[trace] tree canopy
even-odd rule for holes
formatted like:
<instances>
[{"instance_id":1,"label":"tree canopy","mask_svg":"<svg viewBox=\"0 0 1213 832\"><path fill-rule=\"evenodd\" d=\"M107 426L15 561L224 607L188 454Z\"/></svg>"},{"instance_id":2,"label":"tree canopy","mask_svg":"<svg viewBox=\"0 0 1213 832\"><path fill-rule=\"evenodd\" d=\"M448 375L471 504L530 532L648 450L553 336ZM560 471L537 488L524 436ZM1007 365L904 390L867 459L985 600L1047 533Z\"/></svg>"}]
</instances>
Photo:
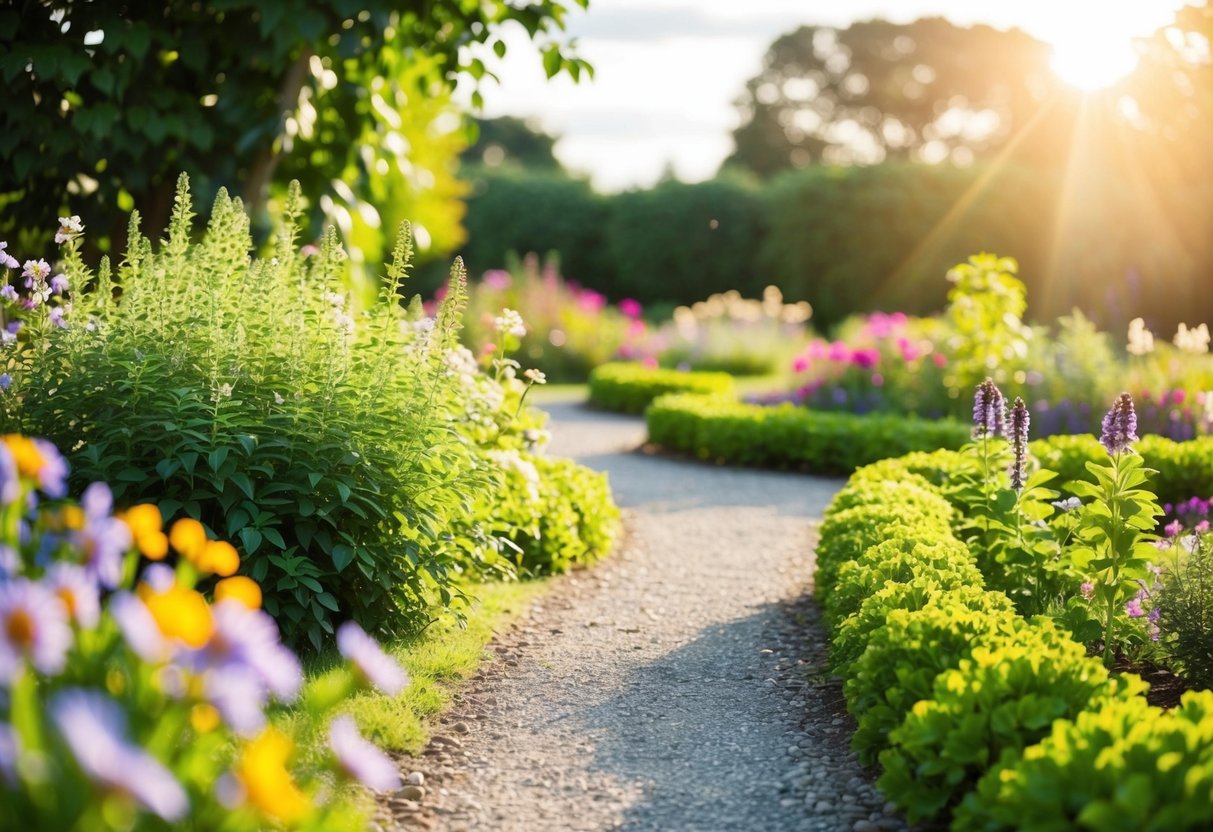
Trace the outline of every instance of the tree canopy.
<instances>
[{"instance_id":1,"label":"tree canopy","mask_svg":"<svg viewBox=\"0 0 1213 832\"><path fill-rule=\"evenodd\" d=\"M53 227L55 215L67 208L106 228L120 209L141 208L152 227L167 214L177 173L188 170L199 181L227 185L256 206L264 205L274 179L298 177L309 195L331 193L334 180L358 190L359 180L393 173L424 182L435 175L414 168L406 135L424 125L426 100L442 100L457 76L478 80L487 74L483 62L465 47L481 43L504 55L503 26L521 26L539 47L548 77L565 72L576 78L590 69L558 39L569 10L589 0L533 0L524 5L438 0L133 0L123 3L23 0L0 10L0 78L8 92L0 113L0 206L20 202L21 226Z\"/></svg>"},{"instance_id":2,"label":"tree canopy","mask_svg":"<svg viewBox=\"0 0 1213 832\"><path fill-rule=\"evenodd\" d=\"M777 39L765 55L762 71L749 81L738 105L743 121L734 133L736 151L725 163L746 168L764 176L817 163L871 163L889 159L940 161L950 158L963 161L1004 144L1056 88L1048 47L1019 30L1002 31L988 26L961 27L941 18L925 18L906 25L877 20L856 23L845 29L807 25Z\"/></svg>"},{"instance_id":3,"label":"tree canopy","mask_svg":"<svg viewBox=\"0 0 1213 832\"><path fill-rule=\"evenodd\" d=\"M509 116L503 117L474 120L477 137L475 141L463 154L463 161L472 164L483 164L492 167L502 164L512 164L528 168L553 171L562 168L554 153L554 146L558 138L547 133L527 120Z\"/></svg>"}]
</instances>

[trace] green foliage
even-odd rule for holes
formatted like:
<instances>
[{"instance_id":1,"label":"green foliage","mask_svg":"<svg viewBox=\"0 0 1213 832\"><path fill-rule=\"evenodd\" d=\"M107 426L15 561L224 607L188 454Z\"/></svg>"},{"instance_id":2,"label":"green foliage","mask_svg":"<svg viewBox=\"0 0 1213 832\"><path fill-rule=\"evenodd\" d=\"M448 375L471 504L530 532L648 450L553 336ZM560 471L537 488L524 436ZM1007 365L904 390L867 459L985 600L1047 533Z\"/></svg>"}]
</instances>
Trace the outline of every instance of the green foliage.
<instances>
[{"instance_id":1,"label":"green foliage","mask_svg":"<svg viewBox=\"0 0 1213 832\"><path fill-rule=\"evenodd\" d=\"M948 272L948 279L953 285L948 294L947 318L952 330L950 344L952 357L945 383L950 389L965 392L973 390L984 379L992 376L996 383L1002 384L1009 380L1010 374L1021 368L1027 356L1031 330L1021 322L1027 307L1026 287L1017 277L1018 265L1014 259L979 253Z\"/></svg>"},{"instance_id":2,"label":"green foliage","mask_svg":"<svg viewBox=\"0 0 1213 832\"><path fill-rule=\"evenodd\" d=\"M1167 635L1166 650L1176 660L1183 675L1192 685L1205 689L1213 688L1213 546L1207 537L1199 535L1192 550L1188 553L1180 543L1171 547L1172 559L1162 558L1166 566L1163 583L1164 589L1154 600L1155 607L1160 610L1158 626Z\"/></svg>"},{"instance_id":3,"label":"green foliage","mask_svg":"<svg viewBox=\"0 0 1213 832\"><path fill-rule=\"evenodd\" d=\"M1213 692L1187 692L1179 708L1164 712L1139 698L1112 701L1057 723L1040 743L1026 748L1022 756L1009 756L990 770L956 812L953 828L956 832L1010 830L1045 832L1079 829L1095 832L1161 832L1208 829L1213 822L1213 721Z\"/></svg>"},{"instance_id":4,"label":"green foliage","mask_svg":"<svg viewBox=\"0 0 1213 832\"><path fill-rule=\"evenodd\" d=\"M331 231L318 255L305 257L296 252L293 226L283 230L272 258L249 259L248 221L238 201L219 194L202 242L192 245L191 205L183 177L169 234L159 251L135 231L117 277L124 290L116 303L107 280L97 283L78 263L68 272L74 287L96 286L77 293L70 327L26 351L12 391L18 406L5 415L9 429L31 430L69 447L76 482L111 479L120 502L154 501L166 518L190 515L242 549L244 571L265 587L265 605L291 640L321 644L341 618L353 616L370 631L399 632L424 625L433 600L451 601L452 582L467 559L494 557L484 540L449 537L493 486L492 469L480 464L457 426L483 417L484 398L466 390L453 355L463 276L455 267L451 299L428 338L403 318L398 293L408 262L408 239L402 236L378 303L355 319L339 291L344 257Z\"/></svg>"},{"instance_id":5,"label":"green foliage","mask_svg":"<svg viewBox=\"0 0 1213 832\"><path fill-rule=\"evenodd\" d=\"M472 122L475 128L475 141L462 153L462 161L467 164L494 167L501 165L514 165L531 170L557 171L562 168L554 153L554 146L558 138L548 134L530 121L510 116L494 118L474 118Z\"/></svg>"},{"instance_id":6,"label":"green foliage","mask_svg":"<svg viewBox=\"0 0 1213 832\"><path fill-rule=\"evenodd\" d=\"M597 366L589 375L589 403L596 408L627 413L643 413L657 397L669 394L683 394L730 400L735 397L734 380L729 374L713 372L682 371L651 367L634 363L613 363Z\"/></svg>"},{"instance_id":7,"label":"green foliage","mask_svg":"<svg viewBox=\"0 0 1213 832\"><path fill-rule=\"evenodd\" d=\"M1153 487L1159 503L1177 503L1199 494L1213 494L1213 437L1202 437L1186 442L1175 442L1163 437L1151 435L1144 437L1133 446L1158 474L1154 479ZM1058 436L1032 442L1029 449L1043 466L1058 473L1057 483L1065 493L1074 494L1068 487L1068 483L1082 480L1093 481L1087 467L1088 462L1106 462L1108 453L1093 435L1078 436Z\"/></svg>"},{"instance_id":8,"label":"green foliage","mask_svg":"<svg viewBox=\"0 0 1213 832\"><path fill-rule=\"evenodd\" d=\"M1113 681L1099 662L1088 657L1084 648L1056 629L1048 619L1037 619L1028 627L986 646L978 647L954 669L937 676L931 695L917 702L903 723L889 734L891 748L881 753L880 760L884 772L877 784L887 796L905 808L912 823L933 817L968 793L983 774L1007 754L1012 758L1047 734L1055 720L1072 718L1116 695L1125 700L1142 692L1146 685L1133 675Z\"/></svg>"},{"instance_id":9,"label":"green foliage","mask_svg":"<svg viewBox=\"0 0 1213 832\"><path fill-rule=\"evenodd\" d=\"M171 204L174 175L182 168L228 186L246 182L251 203L259 206L279 160L284 162L279 181L299 176L310 194L324 194L354 166L361 176L374 176L379 158L396 162L391 151L361 143L369 137L397 133L406 105L411 119L421 97L441 98L460 76L477 83L487 72L472 46L483 43L504 52L501 28L517 23L531 39L542 42L543 65L549 77L566 72L575 79L591 69L553 38L564 28L568 12L587 0L541 0L525 5L375 0L354 4L340 0L235 0L219 4L141 1L117 5L61 2L0 11L0 75L12 98L0 115L0 195L21 195L23 224L50 228L70 188L76 187L72 208L93 228L135 204L158 229ZM388 129L373 124L377 113L387 113ZM393 197L404 187L397 175ZM96 183L91 193L80 181ZM88 39L101 31L100 44Z\"/></svg>"},{"instance_id":10,"label":"green foliage","mask_svg":"<svg viewBox=\"0 0 1213 832\"><path fill-rule=\"evenodd\" d=\"M968 606L968 598L952 601L948 590L932 596L931 605L919 610L891 610L884 626L870 634L865 651L851 665L852 675L843 683L848 707L859 723L851 744L862 761L869 764L875 761L878 753L890 745L889 735L902 721L918 701L929 697L936 677L941 673L955 668L978 647L989 644L1022 628L1024 622L1010 611L975 611Z\"/></svg>"},{"instance_id":11,"label":"green foliage","mask_svg":"<svg viewBox=\"0 0 1213 832\"><path fill-rule=\"evenodd\" d=\"M968 428L952 420L929 421L890 415L855 415L843 413L814 412L788 404L768 407L703 396L671 395L655 400L646 413L650 440L667 448L692 454L700 459L783 469L802 470L820 474L845 474L864 464L910 452L962 447L968 437Z\"/></svg>"},{"instance_id":12,"label":"green foliage","mask_svg":"<svg viewBox=\"0 0 1213 832\"><path fill-rule=\"evenodd\" d=\"M757 188L742 179L726 177L695 184L667 181L651 189L624 192L612 199L606 233L607 246L617 275L610 293L654 301L690 304L712 294L735 289L747 295L757 295L768 282L757 268L756 260L762 234L762 203Z\"/></svg>"},{"instance_id":13,"label":"green foliage","mask_svg":"<svg viewBox=\"0 0 1213 832\"><path fill-rule=\"evenodd\" d=\"M554 574L592 563L610 550L620 530L619 511L612 498L606 475L569 461L506 450L489 453L506 473L503 486L493 501L485 503L483 521L487 528L497 530L506 543L502 553L515 563L520 572L530 575Z\"/></svg>"}]
</instances>

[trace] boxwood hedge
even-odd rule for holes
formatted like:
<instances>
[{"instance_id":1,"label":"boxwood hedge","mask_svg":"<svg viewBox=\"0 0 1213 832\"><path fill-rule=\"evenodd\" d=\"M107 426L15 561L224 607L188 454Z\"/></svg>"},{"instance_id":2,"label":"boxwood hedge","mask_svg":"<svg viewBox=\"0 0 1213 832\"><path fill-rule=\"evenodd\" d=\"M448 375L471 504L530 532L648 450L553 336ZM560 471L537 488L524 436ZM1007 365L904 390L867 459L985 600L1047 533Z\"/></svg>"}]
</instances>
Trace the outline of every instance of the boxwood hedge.
<instances>
[{"instance_id":1,"label":"boxwood hedge","mask_svg":"<svg viewBox=\"0 0 1213 832\"><path fill-rule=\"evenodd\" d=\"M592 371L589 378L589 404L600 409L628 413L642 413L656 397L671 393L689 393L730 398L734 396L735 388L732 376L719 372L685 371L647 367L641 364L626 362L614 362L599 366Z\"/></svg>"}]
</instances>

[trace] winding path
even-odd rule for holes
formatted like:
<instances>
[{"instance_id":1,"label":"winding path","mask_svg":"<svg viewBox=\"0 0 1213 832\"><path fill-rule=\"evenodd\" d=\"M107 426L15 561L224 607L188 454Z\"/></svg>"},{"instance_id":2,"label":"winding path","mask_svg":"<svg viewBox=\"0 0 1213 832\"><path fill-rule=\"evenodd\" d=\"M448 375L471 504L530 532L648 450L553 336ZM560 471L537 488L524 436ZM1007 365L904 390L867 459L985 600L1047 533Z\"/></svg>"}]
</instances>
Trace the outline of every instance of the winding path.
<instances>
[{"instance_id":1,"label":"winding path","mask_svg":"<svg viewBox=\"0 0 1213 832\"><path fill-rule=\"evenodd\" d=\"M808 599L814 526L840 482L797 475L719 468L637 453L645 428L639 419L606 415L563 403L544 406L552 414L552 452L608 472L628 533L616 553L596 568L562 578L514 630L494 643L497 657L473 680L422 759L426 793L418 810L396 814L406 828L534 832L588 830L872 830L901 828L846 749L851 729L837 684L824 675L826 656L815 605Z\"/></svg>"}]
</instances>

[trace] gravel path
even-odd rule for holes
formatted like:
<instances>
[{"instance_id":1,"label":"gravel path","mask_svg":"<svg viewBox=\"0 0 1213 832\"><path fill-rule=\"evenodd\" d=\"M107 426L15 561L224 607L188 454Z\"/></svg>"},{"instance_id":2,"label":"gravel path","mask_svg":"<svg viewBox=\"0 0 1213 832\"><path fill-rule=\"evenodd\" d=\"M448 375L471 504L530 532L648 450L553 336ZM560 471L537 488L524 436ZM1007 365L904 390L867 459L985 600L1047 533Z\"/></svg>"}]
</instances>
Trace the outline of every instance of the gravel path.
<instances>
[{"instance_id":1,"label":"gravel path","mask_svg":"<svg viewBox=\"0 0 1213 832\"><path fill-rule=\"evenodd\" d=\"M839 481L708 466L633 452L645 437L641 420L595 413L571 404L546 405L553 418L553 452L608 472L618 501L624 509L627 535L617 553L596 568L563 578L514 630L493 642L496 655L467 687L419 763L412 781L422 785L388 803L401 827L464 830L849 830L902 829L846 748L852 727L837 684L824 675L826 655L815 604L808 598L814 528Z\"/></svg>"}]
</instances>

